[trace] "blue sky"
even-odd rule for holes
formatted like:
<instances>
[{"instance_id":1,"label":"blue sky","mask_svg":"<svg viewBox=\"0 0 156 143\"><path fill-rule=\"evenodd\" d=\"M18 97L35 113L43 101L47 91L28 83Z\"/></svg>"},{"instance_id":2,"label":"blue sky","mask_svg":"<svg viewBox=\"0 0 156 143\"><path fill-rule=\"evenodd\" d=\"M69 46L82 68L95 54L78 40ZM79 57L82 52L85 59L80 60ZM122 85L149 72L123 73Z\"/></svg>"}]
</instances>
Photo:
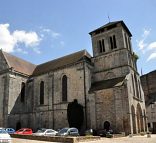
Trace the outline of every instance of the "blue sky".
<instances>
[{"instance_id":1,"label":"blue sky","mask_svg":"<svg viewBox=\"0 0 156 143\"><path fill-rule=\"evenodd\" d=\"M143 75L144 74L156 69L156 8L156 0L133 0L129 1L123 0L111 0L107 1L103 0L38 0L2 0L0 6L0 48L17 56L22 58L35 64L39 64L65 55L78 51L85 49L92 54L92 48L91 41L90 37L88 33L93 30L109 22L108 19L108 14L110 18L110 21L114 21L123 20L131 32L133 36L132 41L133 50L139 55L138 66L138 71L140 72L142 68Z\"/></svg>"}]
</instances>

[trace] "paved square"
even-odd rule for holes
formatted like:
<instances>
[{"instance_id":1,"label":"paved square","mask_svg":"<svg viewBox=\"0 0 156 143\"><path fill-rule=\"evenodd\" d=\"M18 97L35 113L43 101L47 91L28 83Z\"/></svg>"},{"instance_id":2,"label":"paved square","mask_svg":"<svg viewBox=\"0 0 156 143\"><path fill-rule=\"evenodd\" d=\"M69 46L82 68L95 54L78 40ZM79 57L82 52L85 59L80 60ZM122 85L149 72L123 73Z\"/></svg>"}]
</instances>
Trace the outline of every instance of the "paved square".
<instances>
[{"instance_id":1,"label":"paved square","mask_svg":"<svg viewBox=\"0 0 156 143\"><path fill-rule=\"evenodd\" d=\"M146 134L145 136L137 136L129 137L113 138L101 138L101 139L96 141L80 142L78 143L156 143L156 133L155 135L151 135L151 138L147 138ZM49 142L41 141L29 140L21 139L13 138L13 142L11 143L51 143Z\"/></svg>"}]
</instances>

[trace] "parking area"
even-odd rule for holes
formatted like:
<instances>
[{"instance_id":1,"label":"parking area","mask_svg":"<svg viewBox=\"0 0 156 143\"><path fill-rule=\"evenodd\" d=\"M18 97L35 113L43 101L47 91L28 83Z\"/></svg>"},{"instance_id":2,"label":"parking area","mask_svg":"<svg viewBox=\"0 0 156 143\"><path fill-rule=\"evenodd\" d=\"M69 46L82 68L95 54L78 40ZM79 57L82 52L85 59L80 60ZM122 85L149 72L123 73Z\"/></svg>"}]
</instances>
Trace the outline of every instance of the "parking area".
<instances>
[{"instance_id":1,"label":"parking area","mask_svg":"<svg viewBox=\"0 0 156 143\"><path fill-rule=\"evenodd\" d=\"M138 136L128 137L112 138L101 138L100 140L85 142L78 142L81 143L156 143L156 135L151 135L151 138L147 138L146 134L145 136ZM47 142L43 141L29 140L21 139L13 138L13 139L12 143L55 143L53 142Z\"/></svg>"},{"instance_id":2,"label":"parking area","mask_svg":"<svg viewBox=\"0 0 156 143\"><path fill-rule=\"evenodd\" d=\"M56 143L56 142L51 142L41 141L34 140L22 139L16 138L12 138L12 143ZM61 142L57 142L57 143L59 143Z\"/></svg>"}]
</instances>

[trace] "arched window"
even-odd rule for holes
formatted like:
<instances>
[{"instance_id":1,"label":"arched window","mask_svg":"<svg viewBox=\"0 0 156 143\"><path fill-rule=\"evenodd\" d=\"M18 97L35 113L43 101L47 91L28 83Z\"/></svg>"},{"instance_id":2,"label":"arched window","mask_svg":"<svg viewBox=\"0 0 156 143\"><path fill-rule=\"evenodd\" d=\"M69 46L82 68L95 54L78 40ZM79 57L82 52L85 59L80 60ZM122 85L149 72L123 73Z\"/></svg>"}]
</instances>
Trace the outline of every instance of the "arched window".
<instances>
[{"instance_id":1,"label":"arched window","mask_svg":"<svg viewBox=\"0 0 156 143\"><path fill-rule=\"evenodd\" d=\"M45 82L41 81L40 86L40 104L44 104L44 83Z\"/></svg>"},{"instance_id":2,"label":"arched window","mask_svg":"<svg viewBox=\"0 0 156 143\"><path fill-rule=\"evenodd\" d=\"M132 81L133 91L133 95L136 96L135 88L134 83L134 77L132 73Z\"/></svg>"},{"instance_id":3,"label":"arched window","mask_svg":"<svg viewBox=\"0 0 156 143\"><path fill-rule=\"evenodd\" d=\"M24 102L25 96L25 84L26 83L22 82L21 87L21 102Z\"/></svg>"},{"instance_id":4,"label":"arched window","mask_svg":"<svg viewBox=\"0 0 156 143\"><path fill-rule=\"evenodd\" d=\"M98 49L99 53L101 53L105 52L105 42L103 38L101 41L100 39L97 43L97 46L99 50Z\"/></svg>"},{"instance_id":5,"label":"arched window","mask_svg":"<svg viewBox=\"0 0 156 143\"><path fill-rule=\"evenodd\" d=\"M62 101L67 101L67 76L65 74L62 78Z\"/></svg>"},{"instance_id":6,"label":"arched window","mask_svg":"<svg viewBox=\"0 0 156 143\"><path fill-rule=\"evenodd\" d=\"M116 39L115 35L109 37L110 39L110 45L112 50L116 48L117 48Z\"/></svg>"},{"instance_id":7,"label":"arched window","mask_svg":"<svg viewBox=\"0 0 156 143\"><path fill-rule=\"evenodd\" d=\"M138 99L139 97L139 91L138 87L139 85L137 79L136 74L134 74L135 85L136 89L136 95Z\"/></svg>"}]
</instances>

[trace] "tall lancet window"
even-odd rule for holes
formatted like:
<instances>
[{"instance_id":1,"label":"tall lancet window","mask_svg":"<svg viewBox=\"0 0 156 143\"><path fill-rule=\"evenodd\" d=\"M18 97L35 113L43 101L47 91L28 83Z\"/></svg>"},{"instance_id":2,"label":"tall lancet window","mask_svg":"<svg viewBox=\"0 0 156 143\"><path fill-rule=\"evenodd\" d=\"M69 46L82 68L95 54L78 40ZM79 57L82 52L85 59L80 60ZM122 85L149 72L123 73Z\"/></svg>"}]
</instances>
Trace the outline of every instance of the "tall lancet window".
<instances>
[{"instance_id":1,"label":"tall lancet window","mask_svg":"<svg viewBox=\"0 0 156 143\"><path fill-rule=\"evenodd\" d=\"M42 80L40 83L40 104L44 104L44 82Z\"/></svg>"},{"instance_id":2,"label":"tall lancet window","mask_svg":"<svg viewBox=\"0 0 156 143\"><path fill-rule=\"evenodd\" d=\"M68 88L67 81L67 76L65 74L62 78L62 101L65 101L63 102L67 101L67 86Z\"/></svg>"},{"instance_id":3,"label":"tall lancet window","mask_svg":"<svg viewBox=\"0 0 156 143\"><path fill-rule=\"evenodd\" d=\"M25 99L25 84L26 83L22 82L21 87L21 102L23 103Z\"/></svg>"}]
</instances>

